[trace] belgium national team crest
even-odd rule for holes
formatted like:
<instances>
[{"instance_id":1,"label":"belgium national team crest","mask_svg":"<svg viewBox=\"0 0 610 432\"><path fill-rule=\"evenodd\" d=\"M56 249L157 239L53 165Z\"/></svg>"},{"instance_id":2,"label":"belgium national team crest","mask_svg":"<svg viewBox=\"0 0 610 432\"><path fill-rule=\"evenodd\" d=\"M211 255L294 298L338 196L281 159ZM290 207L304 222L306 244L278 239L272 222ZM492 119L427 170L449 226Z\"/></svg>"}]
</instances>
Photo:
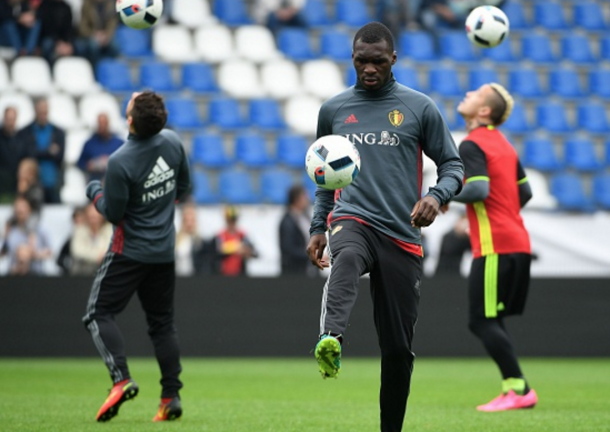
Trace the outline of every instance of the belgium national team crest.
<instances>
[{"instance_id":1,"label":"belgium national team crest","mask_svg":"<svg viewBox=\"0 0 610 432\"><path fill-rule=\"evenodd\" d=\"M396 127L400 126L402 123L404 119L404 115L398 110L392 110L388 115L389 120L392 125Z\"/></svg>"}]
</instances>

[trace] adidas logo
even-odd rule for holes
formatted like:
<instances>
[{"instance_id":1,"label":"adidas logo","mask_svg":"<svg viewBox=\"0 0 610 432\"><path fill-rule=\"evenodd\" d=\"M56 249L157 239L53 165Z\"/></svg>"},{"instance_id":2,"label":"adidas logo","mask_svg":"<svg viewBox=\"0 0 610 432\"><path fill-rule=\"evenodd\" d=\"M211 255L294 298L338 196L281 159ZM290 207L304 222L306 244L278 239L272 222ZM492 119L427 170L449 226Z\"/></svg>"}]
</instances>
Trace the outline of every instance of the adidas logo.
<instances>
[{"instance_id":1,"label":"adidas logo","mask_svg":"<svg viewBox=\"0 0 610 432\"><path fill-rule=\"evenodd\" d=\"M358 123L358 121L354 114L352 114L343 122L346 124L354 123Z\"/></svg>"},{"instance_id":2,"label":"adidas logo","mask_svg":"<svg viewBox=\"0 0 610 432\"><path fill-rule=\"evenodd\" d=\"M163 182L174 177L174 171L166 162L161 156L159 156L152 171L148 176L148 180L144 183L144 188L149 188L155 185Z\"/></svg>"}]
</instances>

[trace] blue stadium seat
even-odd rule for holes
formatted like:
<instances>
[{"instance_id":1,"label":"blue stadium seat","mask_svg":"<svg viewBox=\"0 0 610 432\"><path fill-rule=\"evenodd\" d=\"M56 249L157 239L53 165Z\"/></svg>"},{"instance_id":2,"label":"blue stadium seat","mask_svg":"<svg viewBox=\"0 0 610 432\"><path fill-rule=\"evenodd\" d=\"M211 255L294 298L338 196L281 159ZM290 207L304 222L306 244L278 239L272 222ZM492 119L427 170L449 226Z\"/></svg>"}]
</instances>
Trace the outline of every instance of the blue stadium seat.
<instances>
[{"instance_id":1,"label":"blue stadium seat","mask_svg":"<svg viewBox=\"0 0 610 432\"><path fill-rule=\"evenodd\" d=\"M511 114L504 124L502 125L502 129L509 131L513 133L520 134L528 132L532 130L532 128L528 120L528 116L523 105L524 104L516 103Z\"/></svg>"},{"instance_id":2,"label":"blue stadium seat","mask_svg":"<svg viewBox=\"0 0 610 432\"><path fill-rule=\"evenodd\" d=\"M217 204L220 200L217 192L213 190L209 176L205 173L200 171L193 171L192 175L193 189L192 193L194 201L198 204Z\"/></svg>"},{"instance_id":3,"label":"blue stadium seat","mask_svg":"<svg viewBox=\"0 0 610 432\"><path fill-rule=\"evenodd\" d=\"M231 26L236 26L249 24L253 23L247 12L247 8L243 0L215 0L213 4L213 11L215 16L225 23Z\"/></svg>"},{"instance_id":4,"label":"blue stadium seat","mask_svg":"<svg viewBox=\"0 0 610 432\"><path fill-rule=\"evenodd\" d=\"M458 73L454 68L441 66L442 67L431 67L429 71L429 91L438 93L443 96L450 97L456 97L463 96L464 92L460 83Z\"/></svg>"},{"instance_id":5,"label":"blue stadium seat","mask_svg":"<svg viewBox=\"0 0 610 432\"><path fill-rule=\"evenodd\" d=\"M219 91L212 67L208 64L204 63L187 63L182 66L182 85L186 88L196 93L215 93Z\"/></svg>"},{"instance_id":6,"label":"blue stadium seat","mask_svg":"<svg viewBox=\"0 0 610 432\"><path fill-rule=\"evenodd\" d=\"M304 172L303 173L301 183L305 188L309 194L310 200L313 202L315 198L315 194L317 187L314 182L310 179L306 171Z\"/></svg>"},{"instance_id":7,"label":"blue stadium seat","mask_svg":"<svg viewBox=\"0 0 610 432\"><path fill-rule=\"evenodd\" d=\"M264 136L253 132L245 132L236 136L235 141L235 153L236 161L243 163L246 166L250 168L260 168L269 166L273 161L269 154L267 147L267 142Z\"/></svg>"},{"instance_id":8,"label":"blue stadium seat","mask_svg":"<svg viewBox=\"0 0 610 432\"><path fill-rule=\"evenodd\" d=\"M550 184L550 188L551 192L555 197L562 208L566 210L579 211L590 211L595 210L591 199L586 196L583 183L581 177L572 173L560 173L551 177Z\"/></svg>"},{"instance_id":9,"label":"blue stadium seat","mask_svg":"<svg viewBox=\"0 0 610 432\"><path fill-rule=\"evenodd\" d=\"M450 130L456 130L457 128L456 122L455 119L458 114L456 113L448 113L448 111L445 107L444 103L440 102L441 101L436 101L436 105L444 120Z\"/></svg>"},{"instance_id":10,"label":"blue stadium seat","mask_svg":"<svg viewBox=\"0 0 610 432\"><path fill-rule=\"evenodd\" d=\"M135 90L131 77L129 66L125 61L108 59L103 59L97 63L96 72L97 81L107 90L111 92L131 92Z\"/></svg>"},{"instance_id":11,"label":"blue stadium seat","mask_svg":"<svg viewBox=\"0 0 610 432\"><path fill-rule=\"evenodd\" d=\"M140 86L144 88L149 88L157 92L168 92L175 91L177 88L173 81L170 65L165 63L152 61L150 62L145 62L140 65Z\"/></svg>"},{"instance_id":12,"label":"blue stadium seat","mask_svg":"<svg viewBox=\"0 0 610 432\"><path fill-rule=\"evenodd\" d=\"M122 55L128 58L136 57L143 58L148 58L153 56L151 45L151 30L136 30L122 25L117 28L114 39Z\"/></svg>"},{"instance_id":13,"label":"blue stadium seat","mask_svg":"<svg viewBox=\"0 0 610 432\"><path fill-rule=\"evenodd\" d=\"M471 90L477 89L483 85L492 82L500 83L497 74L496 69L491 68L479 67L474 67L476 68L471 68L468 75L469 79L469 84L468 88Z\"/></svg>"},{"instance_id":14,"label":"blue stadium seat","mask_svg":"<svg viewBox=\"0 0 610 432\"><path fill-rule=\"evenodd\" d=\"M393 72L394 76L399 83L418 91L422 91L423 89L419 81L418 74L417 70L411 67L400 65L395 65L393 68Z\"/></svg>"},{"instance_id":15,"label":"blue stadium seat","mask_svg":"<svg viewBox=\"0 0 610 432\"><path fill-rule=\"evenodd\" d=\"M563 30L568 28L563 9L563 6L559 3L548 1L539 1L534 3L534 20L535 24L543 27L548 30Z\"/></svg>"},{"instance_id":16,"label":"blue stadium seat","mask_svg":"<svg viewBox=\"0 0 610 432\"><path fill-rule=\"evenodd\" d=\"M193 164L200 164L207 168L225 168L232 164L232 160L227 154L222 135L215 133L205 132L195 135L193 138L190 155L190 159Z\"/></svg>"},{"instance_id":17,"label":"blue stadium seat","mask_svg":"<svg viewBox=\"0 0 610 432\"><path fill-rule=\"evenodd\" d=\"M593 178L593 195L595 203L600 207L605 210L610 210L610 174L599 174Z\"/></svg>"},{"instance_id":18,"label":"blue stadium seat","mask_svg":"<svg viewBox=\"0 0 610 432\"><path fill-rule=\"evenodd\" d=\"M601 97L601 98L610 99L610 69L592 69L589 74L589 90L591 94Z\"/></svg>"},{"instance_id":19,"label":"blue stadium seat","mask_svg":"<svg viewBox=\"0 0 610 432\"><path fill-rule=\"evenodd\" d=\"M178 129L194 129L202 127L204 123L200 117L197 105L194 99L185 97L179 97L175 98L169 98L165 100L166 107L168 112L168 117L167 122L170 127Z\"/></svg>"},{"instance_id":20,"label":"blue stadium seat","mask_svg":"<svg viewBox=\"0 0 610 432\"><path fill-rule=\"evenodd\" d=\"M449 31L441 34L439 38L441 54L442 56L458 62L469 62L476 61L480 55L475 51L474 46L468 39L464 31Z\"/></svg>"},{"instance_id":21,"label":"blue stadium seat","mask_svg":"<svg viewBox=\"0 0 610 432\"><path fill-rule=\"evenodd\" d=\"M362 0L337 0L335 10L335 15L338 22L345 24L351 27L360 27L373 20L372 19L368 11L366 2Z\"/></svg>"},{"instance_id":22,"label":"blue stadium seat","mask_svg":"<svg viewBox=\"0 0 610 432\"><path fill-rule=\"evenodd\" d=\"M512 0L505 3L502 7L503 12L507 15L510 23L510 30L521 30L526 29L531 27L531 26L526 17L525 11L522 2Z\"/></svg>"},{"instance_id":23,"label":"blue stadium seat","mask_svg":"<svg viewBox=\"0 0 610 432\"><path fill-rule=\"evenodd\" d=\"M529 68L518 68L510 71L508 77L508 87L513 94L527 98L534 98L542 96L546 93L542 87L537 71L537 70Z\"/></svg>"},{"instance_id":24,"label":"blue stadium seat","mask_svg":"<svg viewBox=\"0 0 610 432\"><path fill-rule=\"evenodd\" d=\"M261 202L261 198L254 185L250 174L246 171L234 168L230 168L219 173L218 181L221 198L224 202L231 204L257 204Z\"/></svg>"},{"instance_id":25,"label":"blue stadium seat","mask_svg":"<svg viewBox=\"0 0 610 432\"><path fill-rule=\"evenodd\" d=\"M433 38L428 32L420 31L404 31L400 37L400 47L401 55L415 61L427 61L436 60L438 57L435 50L435 46Z\"/></svg>"},{"instance_id":26,"label":"blue stadium seat","mask_svg":"<svg viewBox=\"0 0 610 432\"><path fill-rule=\"evenodd\" d=\"M564 147L565 163L569 168L573 168L580 171L595 171L601 169L603 166L596 153L595 149L595 145L590 139L581 137L572 137L565 140Z\"/></svg>"},{"instance_id":27,"label":"blue stadium seat","mask_svg":"<svg viewBox=\"0 0 610 432\"><path fill-rule=\"evenodd\" d=\"M276 99L254 99L249 101L249 116L251 125L259 128L263 130L269 130L274 131L283 130L286 128L286 124L282 116L281 109Z\"/></svg>"},{"instance_id":28,"label":"blue stadium seat","mask_svg":"<svg viewBox=\"0 0 610 432\"><path fill-rule=\"evenodd\" d=\"M305 157L309 144L303 136L295 134L284 134L277 137L276 146L276 154L278 162L295 169L303 169L305 162Z\"/></svg>"},{"instance_id":29,"label":"blue stadium seat","mask_svg":"<svg viewBox=\"0 0 610 432\"><path fill-rule=\"evenodd\" d=\"M286 56L295 61L303 61L310 60L316 57L316 55L312 47L309 33L307 30L298 28L285 28L278 33L278 47Z\"/></svg>"},{"instance_id":30,"label":"blue stadium seat","mask_svg":"<svg viewBox=\"0 0 610 432\"><path fill-rule=\"evenodd\" d=\"M605 142L604 149L604 160L606 167L610 167L610 138L609 140Z\"/></svg>"},{"instance_id":31,"label":"blue stadium seat","mask_svg":"<svg viewBox=\"0 0 610 432\"><path fill-rule=\"evenodd\" d=\"M556 154L552 141L549 139L541 137L532 137L534 138L529 138L524 141L523 152L521 156L521 161L525 167L529 167L545 172L558 170L563 166Z\"/></svg>"},{"instance_id":32,"label":"blue stadium seat","mask_svg":"<svg viewBox=\"0 0 610 432\"><path fill-rule=\"evenodd\" d=\"M288 191L294 182L291 174L285 171L275 168L274 168L261 172L260 179L262 197L264 201L273 204L287 204L287 199Z\"/></svg>"},{"instance_id":33,"label":"blue stadium seat","mask_svg":"<svg viewBox=\"0 0 610 432\"><path fill-rule=\"evenodd\" d=\"M320 51L321 55L337 61L347 61L351 60L352 52L352 37L347 33L343 31L335 29L331 29L322 31L320 38Z\"/></svg>"},{"instance_id":34,"label":"blue stadium seat","mask_svg":"<svg viewBox=\"0 0 610 432\"><path fill-rule=\"evenodd\" d=\"M586 95L580 83L580 79L577 70L570 68L560 67L558 68L551 69L550 74L549 83L550 91L556 95L566 98L578 98Z\"/></svg>"},{"instance_id":35,"label":"blue stadium seat","mask_svg":"<svg viewBox=\"0 0 610 432\"><path fill-rule=\"evenodd\" d=\"M533 33L531 34L526 34L522 36L522 52L523 58L538 63L554 63L557 59L555 54L554 54L550 38L544 34L539 34Z\"/></svg>"},{"instance_id":36,"label":"blue stadium seat","mask_svg":"<svg viewBox=\"0 0 610 432\"><path fill-rule=\"evenodd\" d=\"M234 99L223 97L216 97L211 100L208 107L209 113L209 121L222 129L231 130L242 128L246 126L239 102Z\"/></svg>"},{"instance_id":37,"label":"blue stadium seat","mask_svg":"<svg viewBox=\"0 0 610 432\"><path fill-rule=\"evenodd\" d=\"M352 86L356 84L357 78L357 74L354 68L352 67L348 67L347 69L346 67L345 81L347 86Z\"/></svg>"},{"instance_id":38,"label":"blue stadium seat","mask_svg":"<svg viewBox=\"0 0 610 432\"><path fill-rule=\"evenodd\" d=\"M562 53L563 58L576 63L591 63L596 61L588 37L580 34L568 34L563 37L561 41Z\"/></svg>"},{"instance_id":39,"label":"blue stadium seat","mask_svg":"<svg viewBox=\"0 0 610 432\"><path fill-rule=\"evenodd\" d=\"M539 103L536 110L537 116L537 122L539 126L550 132L559 133L569 132L573 130L573 128L568 121L567 113L564 105L561 103L553 101L544 101Z\"/></svg>"},{"instance_id":40,"label":"blue stadium seat","mask_svg":"<svg viewBox=\"0 0 610 432\"><path fill-rule=\"evenodd\" d=\"M493 49L486 49L482 50L483 56L488 59L495 63L512 63L522 56L520 54L516 55L512 46L509 39Z\"/></svg>"},{"instance_id":41,"label":"blue stadium seat","mask_svg":"<svg viewBox=\"0 0 610 432\"><path fill-rule=\"evenodd\" d=\"M329 25L334 24L334 20L329 16L326 6L326 3L322 0L307 0L307 1L302 11L304 17L307 23L310 27L320 27Z\"/></svg>"},{"instance_id":42,"label":"blue stadium seat","mask_svg":"<svg viewBox=\"0 0 610 432\"><path fill-rule=\"evenodd\" d=\"M606 133L610 132L610 124L608 120L607 111L603 103L589 101L580 104L577 108L577 126L591 133Z\"/></svg>"},{"instance_id":43,"label":"blue stadium seat","mask_svg":"<svg viewBox=\"0 0 610 432\"><path fill-rule=\"evenodd\" d=\"M608 28L604 20L604 15L600 4L592 1L588 1L584 2L577 2L573 5L574 23L578 26L590 31L604 30Z\"/></svg>"},{"instance_id":44,"label":"blue stadium seat","mask_svg":"<svg viewBox=\"0 0 610 432\"><path fill-rule=\"evenodd\" d=\"M600 55L601 59L605 60L610 61L610 34L603 36L601 36L600 43Z\"/></svg>"}]
</instances>

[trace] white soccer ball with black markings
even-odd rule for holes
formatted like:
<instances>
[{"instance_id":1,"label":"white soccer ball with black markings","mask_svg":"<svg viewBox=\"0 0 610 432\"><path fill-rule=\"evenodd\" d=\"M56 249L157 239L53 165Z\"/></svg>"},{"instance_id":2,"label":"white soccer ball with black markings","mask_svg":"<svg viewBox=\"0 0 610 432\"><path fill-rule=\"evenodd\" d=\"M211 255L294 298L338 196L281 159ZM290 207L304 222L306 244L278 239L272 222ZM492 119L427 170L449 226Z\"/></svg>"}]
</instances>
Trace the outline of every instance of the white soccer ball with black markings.
<instances>
[{"instance_id":1,"label":"white soccer ball with black markings","mask_svg":"<svg viewBox=\"0 0 610 432\"><path fill-rule=\"evenodd\" d=\"M489 48L496 47L506 39L509 33L509 20L502 10L493 6L481 6L474 9L469 15L466 20L465 27L468 37L473 44L483 48Z\"/></svg>"},{"instance_id":2,"label":"white soccer ball with black markings","mask_svg":"<svg viewBox=\"0 0 610 432\"><path fill-rule=\"evenodd\" d=\"M345 137L337 135L329 135L320 138L311 145L306 155L306 169L309 176L315 184L323 188L333 190L343 188L351 184L358 174L360 170L360 155L354 144L350 140Z\"/></svg>"},{"instance_id":3,"label":"white soccer ball with black markings","mask_svg":"<svg viewBox=\"0 0 610 432\"><path fill-rule=\"evenodd\" d=\"M146 29L156 24L162 16L163 8L163 0L116 0L116 10L124 24L135 29Z\"/></svg>"}]
</instances>

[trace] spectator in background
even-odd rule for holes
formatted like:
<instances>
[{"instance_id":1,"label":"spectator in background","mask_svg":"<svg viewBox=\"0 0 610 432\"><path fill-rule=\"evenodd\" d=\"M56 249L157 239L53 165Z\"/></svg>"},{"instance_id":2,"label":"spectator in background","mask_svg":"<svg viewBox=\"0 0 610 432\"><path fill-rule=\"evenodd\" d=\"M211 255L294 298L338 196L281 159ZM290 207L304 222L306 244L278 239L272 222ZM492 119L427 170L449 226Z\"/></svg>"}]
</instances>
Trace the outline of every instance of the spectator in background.
<instances>
[{"instance_id":1,"label":"spectator in background","mask_svg":"<svg viewBox=\"0 0 610 432\"><path fill-rule=\"evenodd\" d=\"M293 185L288 192L288 205L279 227L279 237L281 257L281 269L282 275L290 274L301 275L308 274L310 269L316 271L314 267L309 265L309 258L306 252L307 243L309 239L309 228L311 220L307 212L309 208L310 202L308 194L305 188L301 185Z\"/></svg>"},{"instance_id":2,"label":"spectator in background","mask_svg":"<svg viewBox=\"0 0 610 432\"><path fill-rule=\"evenodd\" d=\"M70 56L74 54L74 40L73 17L71 7L63 0L43 0L38 10L38 16L41 22L40 39L40 46L43 56L51 63L55 61L58 57Z\"/></svg>"},{"instance_id":3,"label":"spectator in background","mask_svg":"<svg viewBox=\"0 0 610 432\"><path fill-rule=\"evenodd\" d=\"M112 227L96 209L93 204L89 204L84 211L84 222L76 226L70 244L71 263L70 270L70 275L94 275L104 256L109 246L113 232Z\"/></svg>"},{"instance_id":4,"label":"spectator in background","mask_svg":"<svg viewBox=\"0 0 610 432\"><path fill-rule=\"evenodd\" d=\"M238 213L236 207L230 206L225 209L225 214L226 228L214 237L213 242L215 254L215 261L217 265L217 272L225 276L236 276L245 275L246 271L246 263L248 259L257 257L258 255L254 247L247 237L246 234L237 227Z\"/></svg>"},{"instance_id":5,"label":"spectator in background","mask_svg":"<svg viewBox=\"0 0 610 432\"><path fill-rule=\"evenodd\" d=\"M203 264L202 255L204 243L198 232L197 217L197 210L194 204L188 203L183 206L182 211L182 219L180 228L176 236L176 243L175 247L176 257L176 276L191 276L196 273L201 273Z\"/></svg>"},{"instance_id":6,"label":"spectator in background","mask_svg":"<svg viewBox=\"0 0 610 432\"><path fill-rule=\"evenodd\" d=\"M18 195L24 197L29 203L34 217L39 217L44 199L44 191L40 183L39 176L39 167L37 161L31 158L26 158L20 161L17 177L17 191Z\"/></svg>"},{"instance_id":7,"label":"spectator in background","mask_svg":"<svg viewBox=\"0 0 610 432\"><path fill-rule=\"evenodd\" d=\"M306 27L307 24L301 12L306 2L305 0L258 0L256 4L255 15L260 23L267 26L274 34L284 27Z\"/></svg>"},{"instance_id":8,"label":"spectator in background","mask_svg":"<svg viewBox=\"0 0 610 432\"><path fill-rule=\"evenodd\" d=\"M56 263L61 269L63 274L69 274L72 266L71 243L73 234L79 226L85 223L85 207L78 207L73 210L72 218L73 224L73 233L67 238L62 247L57 258Z\"/></svg>"},{"instance_id":9,"label":"spectator in background","mask_svg":"<svg viewBox=\"0 0 610 432\"><path fill-rule=\"evenodd\" d=\"M18 143L22 150L21 157L35 158L38 162L40 171L40 179L44 192L46 203L60 203L60 197L59 193L62 182L62 165L65 147L65 134L63 130L48 122L48 103L46 99L42 98L35 101L35 118L34 122L19 132L17 137Z\"/></svg>"},{"instance_id":10,"label":"spectator in background","mask_svg":"<svg viewBox=\"0 0 610 432\"><path fill-rule=\"evenodd\" d=\"M97 130L85 144L80 157L77 163L78 167L88 175L88 181L95 180L102 180L106 171L107 163L109 156L123 144L123 140L120 139L110 131L108 115L103 113L98 115L98 125Z\"/></svg>"},{"instance_id":11,"label":"spectator in background","mask_svg":"<svg viewBox=\"0 0 610 432\"><path fill-rule=\"evenodd\" d=\"M435 275L442 275L461 276L460 270L463 257L465 252L470 251L471 247L469 235L469 224L467 216L463 214L456 222L450 231L443 236L441 244L441 249Z\"/></svg>"},{"instance_id":12,"label":"spectator in background","mask_svg":"<svg viewBox=\"0 0 610 432\"><path fill-rule=\"evenodd\" d=\"M79 25L79 38L77 42L79 54L89 59L94 66L99 59L106 57L116 57L119 51L113 41L115 31L117 27L118 21L115 2L104 0L84 0L81 11L81 19Z\"/></svg>"},{"instance_id":13,"label":"spectator in background","mask_svg":"<svg viewBox=\"0 0 610 432\"><path fill-rule=\"evenodd\" d=\"M30 5L29 0L0 0L0 31L3 44L7 44L14 48L17 55L32 55L36 49L40 31L40 22L37 18L35 11Z\"/></svg>"},{"instance_id":14,"label":"spectator in background","mask_svg":"<svg viewBox=\"0 0 610 432\"><path fill-rule=\"evenodd\" d=\"M17 170L19 162L20 149L16 137L17 131L16 127L17 113L15 107L7 107L4 112L2 127L0 129L0 203L8 203L13 202L16 194L17 186Z\"/></svg>"}]
</instances>

